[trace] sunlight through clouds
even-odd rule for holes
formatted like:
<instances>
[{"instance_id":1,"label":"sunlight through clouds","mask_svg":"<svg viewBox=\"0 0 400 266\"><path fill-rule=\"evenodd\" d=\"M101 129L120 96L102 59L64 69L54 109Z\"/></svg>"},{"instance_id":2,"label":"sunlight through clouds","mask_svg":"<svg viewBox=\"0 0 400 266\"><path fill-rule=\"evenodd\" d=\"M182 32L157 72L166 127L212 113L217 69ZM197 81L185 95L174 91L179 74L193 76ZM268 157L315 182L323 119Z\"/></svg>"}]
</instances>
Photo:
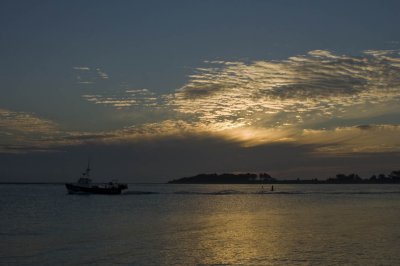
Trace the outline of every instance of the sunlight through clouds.
<instances>
[{"instance_id":1,"label":"sunlight through clouds","mask_svg":"<svg viewBox=\"0 0 400 266\"><path fill-rule=\"evenodd\" d=\"M162 108L171 112L170 118L153 123L145 123L113 132L119 138L126 139L150 136L154 137L175 134L200 134L216 136L226 140L236 142L245 147L280 142L299 144L313 144L320 145L319 151L331 152L385 151L398 149L397 138L391 137L385 143L385 138L376 138L382 145L372 145L352 140L361 133L357 126L372 117L381 115L398 113L400 97L400 63L399 52L395 50L368 50L357 56L337 55L327 50L313 50L304 55L293 56L285 60L273 61L261 60L248 63L223 61L206 61L209 67L196 68L185 85L170 94L158 95L146 89L131 89L115 95L89 94L81 96L88 101L120 109L143 108L151 109ZM396 125L371 125L371 128L380 128L380 135L391 135L391 126L397 128ZM363 139L367 142L374 137L375 130L371 130L363 134ZM353 124L343 128L342 123Z\"/></svg>"},{"instance_id":2,"label":"sunlight through clouds","mask_svg":"<svg viewBox=\"0 0 400 266\"><path fill-rule=\"evenodd\" d=\"M400 142L399 138L400 132L400 125L360 125L362 126L344 127L340 127L330 130L304 130L302 135L298 139L299 143L312 144L317 144L322 145L317 150L318 152L327 153L346 153L353 152L357 153L390 152L396 152L400 151Z\"/></svg>"},{"instance_id":3,"label":"sunlight through clouds","mask_svg":"<svg viewBox=\"0 0 400 266\"><path fill-rule=\"evenodd\" d=\"M201 121L215 122L229 120L231 121L238 117L244 118L244 122L248 125L260 125L268 127L282 126L284 124L314 123L320 119L327 119L338 116L345 117L354 107L375 104L383 104L394 99L398 100L400 92L400 72L398 52L367 53L362 56L356 57L334 55L328 51L311 51L308 55L292 57L282 61L258 61L248 64L237 62L218 62L219 67L202 68L197 70L196 74L190 76L190 81L175 93L175 97L172 103L179 112L196 114Z\"/></svg>"},{"instance_id":4,"label":"sunlight through clouds","mask_svg":"<svg viewBox=\"0 0 400 266\"><path fill-rule=\"evenodd\" d=\"M209 136L236 143L244 147L250 147L275 143L289 143L295 145L315 145L315 151L323 153L385 152L400 151L399 128L395 121L391 124L369 122L371 118L387 115L400 115L400 59L398 50L368 50L357 56L337 55L329 51L321 50L313 50L304 55L293 56L285 60L273 61L261 60L248 63L223 61L205 61L210 66L198 68L189 76L188 82L170 94L158 94L147 89L130 88L126 85L124 89L96 91L94 87L81 96L86 102L110 107L119 111L117 115L143 112L144 117L157 110L166 114L157 116L159 120L137 122L127 114L124 127L102 132L94 132L61 130L56 123L28 113L0 110L0 127L9 144L17 140L22 145L42 147L50 147L66 145L78 145L91 142L113 143L151 138ZM77 66L73 68L81 76L87 74L87 78L81 78L79 82L93 82L97 80L106 80L110 77L99 68Z\"/></svg>"}]
</instances>

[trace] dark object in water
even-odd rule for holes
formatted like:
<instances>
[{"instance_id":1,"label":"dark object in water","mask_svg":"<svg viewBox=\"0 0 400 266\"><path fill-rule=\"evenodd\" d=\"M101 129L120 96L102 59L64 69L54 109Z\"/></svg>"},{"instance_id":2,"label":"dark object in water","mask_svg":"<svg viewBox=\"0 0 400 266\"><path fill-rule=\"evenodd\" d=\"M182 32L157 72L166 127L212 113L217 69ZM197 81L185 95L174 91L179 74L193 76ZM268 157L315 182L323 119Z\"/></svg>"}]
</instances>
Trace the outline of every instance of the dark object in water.
<instances>
[{"instance_id":1,"label":"dark object in water","mask_svg":"<svg viewBox=\"0 0 400 266\"><path fill-rule=\"evenodd\" d=\"M88 162L88 166L86 170L78 180L76 183L66 183L65 185L67 189L69 194L121 194L122 190L126 189L128 188L127 184L117 183L119 182L99 183L93 183L89 176L90 170L90 166Z\"/></svg>"}]
</instances>

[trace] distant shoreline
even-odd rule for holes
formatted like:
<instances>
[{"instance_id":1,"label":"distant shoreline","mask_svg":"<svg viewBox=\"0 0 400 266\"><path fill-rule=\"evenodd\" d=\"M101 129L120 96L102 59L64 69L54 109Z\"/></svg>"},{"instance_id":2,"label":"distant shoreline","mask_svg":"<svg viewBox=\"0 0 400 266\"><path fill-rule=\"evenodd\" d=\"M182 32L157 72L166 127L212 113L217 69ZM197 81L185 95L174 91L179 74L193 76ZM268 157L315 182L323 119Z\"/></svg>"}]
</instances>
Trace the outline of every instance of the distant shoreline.
<instances>
[{"instance_id":1,"label":"distant shoreline","mask_svg":"<svg viewBox=\"0 0 400 266\"><path fill-rule=\"evenodd\" d=\"M384 174L374 175L369 178L362 178L358 175L353 173L348 175L342 174L337 174L336 177L332 177L325 180L320 180L316 178L312 179L291 179L281 180L271 177L268 173L253 174L255 173L235 174L228 173L220 174L199 174L195 176L176 179L171 180L166 183L156 182L152 183L140 182L133 182L128 184L203 184L260 184L258 185L267 184L400 184L400 171L393 171L387 175ZM0 185L63 185L68 182L12 182L0 182Z\"/></svg>"},{"instance_id":2,"label":"distant shoreline","mask_svg":"<svg viewBox=\"0 0 400 266\"><path fill-rule=\"evenodd\" d=\"M288 180L288 181L281 180L273 183L249 183L251 182L245 183L235 183L231 182L219 183L215 182L213 183L207 182L209 183L202 183L200 182L194 183L185 182L187 183L179 182L169 182L163 184L176 184L180 185L182 184L203 185L220 185L227 184L238 185L242 184L244 185L248 184L261 185L265 185L284 184L292 184L296 185L296 184L300 185L304 184L315 185L323 184L324 185L333 185L337 184L346 185L358 184L362 185L375 184L391 184L400 185L400 182L385 182L387 183L381 182L341 182L343 183L337 182L328 182L324 181L314 182L310 182L307 180L301 180L300 182L292 180Z\"/></svg>"},{"instance_id":3,"label":"distant shoreline","mask_svg":"<svg viewBox=\"0 0 400 266\"><path fill-rule=\"evenodd\" d=\"M200 174L195 176L176 179L168 181L168 184L400 184L400 171L392 171L388 176L381 174L377 176L374 175L367 179L363 179L356 174L352 174L346 175L342 174L338 174L333 178L329 178L325 180L311 179L298 179L279 180L272 177L266 173L256 174L252 173L240 174L233 174L229 173L219 174Z\"/></svg>"},{"instance_id":4,"label":"distant shoreline","mask_svg":"<svg viewBox=\"0 0 400 266\"><path fill-rule=\"evenodd\" d=\"M203 183L197 182L199 183L180 182L173 182L169 181L166 183L159 183L161 182L153 183L128 183L126 184L138 185L142 184L143 185L154 185L177 184L190 184L197 185L208 184L212 185L227 184L227 185L232 184L247 184L262 185L285 184L324 184L328 185L337 184L400 184L400 182L385 182L387 183L379 182L358 182L348 183L350 182L344 183L338 183L322 181L314 182L310 182L310 180L303 180L299 181L293 180L280 180L273 183L253 183L255 182L249 183L251 182L245 183L234 183L230 182L220 183L215 182L213 183ZM36 182L0 182L0 185L65 185L65 183L58 183Z\"/></svg>"},{"instance_id":5,"label":"distant shoreline","mask_svg":"<svg viewBox=\"0 0 400 266\"><path fill-rule=\"evenodd\" d=\"M331 185L338 184L369 184L400 184L400 182L337 182L317 181L317 182L310 180L299 180L301 181L293 180L278 180L280 181L272 182L266 182L262 183L258 182L244 182L240 183L228 182L184 182L174 181L172 182L170 181L165 184L195 184L193 185L200 184L198 185L205 184L211 184L209 185L216 184L214 185L223 184L253 184L264 185L285 184L311 184L309 185L316 184L316 185L321 184Z\"/></svg>"},{"instance_id":6,"label":"distant shoreline","mask_svg":"<svg viewBox=\"0 0 400 266\"><path fill-rule=\"evenodd\" d=\"M0 185L61 185L66 184L63 182L0 182Z\"/></svg>"}]
</instances>

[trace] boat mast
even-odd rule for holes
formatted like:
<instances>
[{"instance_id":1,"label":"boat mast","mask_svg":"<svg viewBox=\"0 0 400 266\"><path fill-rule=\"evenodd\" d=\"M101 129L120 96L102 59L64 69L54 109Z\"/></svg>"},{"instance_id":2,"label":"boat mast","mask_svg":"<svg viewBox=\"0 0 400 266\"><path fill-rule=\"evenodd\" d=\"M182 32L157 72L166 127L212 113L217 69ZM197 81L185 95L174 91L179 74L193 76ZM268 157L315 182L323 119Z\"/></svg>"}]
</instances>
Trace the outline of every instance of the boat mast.
<instances>
[{"instance_id":1,"label":"boat mast","mask_svg":"<svg viewBox=\"0 0 400 266\"><path fill-rule=\"evenodd\" d=\"M88 179L90 176L90 158L88 158L88 163L87 168L85 174L85 175Z\"/></svg>"}]
</instances>

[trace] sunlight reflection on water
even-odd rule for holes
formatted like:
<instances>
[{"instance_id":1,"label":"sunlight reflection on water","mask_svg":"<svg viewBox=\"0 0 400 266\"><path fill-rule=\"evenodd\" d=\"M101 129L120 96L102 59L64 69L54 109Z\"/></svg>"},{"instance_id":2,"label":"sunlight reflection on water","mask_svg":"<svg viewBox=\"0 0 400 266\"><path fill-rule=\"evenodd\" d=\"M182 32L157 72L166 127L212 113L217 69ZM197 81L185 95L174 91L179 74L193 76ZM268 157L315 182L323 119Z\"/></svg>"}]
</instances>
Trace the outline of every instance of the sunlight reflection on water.
<instances>
[{"instance_id":1,"label":"sunlight reflection on water","mask_svg":"<svg viewBox=\"0 0 400 266\"><path fill-rule=\"evenodd\" d=\"M217 264L232 265L320 265L361 265L370 264L393 265L400 264L397 249L400 238L400 231L397 222L400 217L400 186L390 185L333 186L327 185L278 185L278 193L256 194L260 187L252 185L131 185L129 190L155 193L130 193L118 196L91 195L87 196L67 195L64 186L32 185L21 186L3 185L0 189L2 196L0 200L1 215L0 226L0 265L111 265L115 264L130 265L213 265Z\"/></svg>"}]
</instances>

